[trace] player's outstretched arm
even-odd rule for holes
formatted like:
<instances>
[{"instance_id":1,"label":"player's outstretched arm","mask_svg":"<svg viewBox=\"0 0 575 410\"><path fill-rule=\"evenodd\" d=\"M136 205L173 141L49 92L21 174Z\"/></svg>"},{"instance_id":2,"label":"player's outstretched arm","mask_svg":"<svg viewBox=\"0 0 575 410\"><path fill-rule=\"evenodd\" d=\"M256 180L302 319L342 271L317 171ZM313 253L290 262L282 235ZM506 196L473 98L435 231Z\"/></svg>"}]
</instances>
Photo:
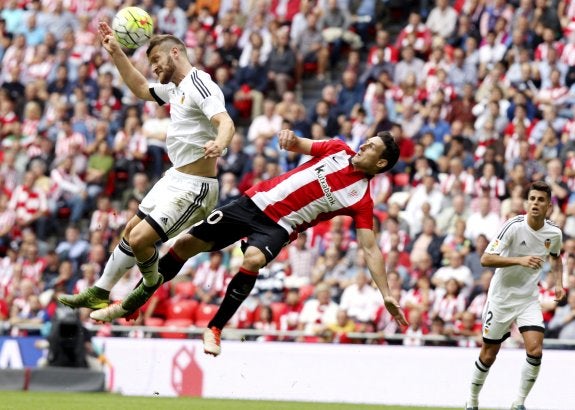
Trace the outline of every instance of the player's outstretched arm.
<instances>
[{"instance_id":1,"label":"player's outstretched arm","mask_svg":"<svg viewBox=\"0 0 575 410\"><path fill-rule=\"evenodd\" d=\"M205 158L216 157L224 155L225 148L228 147L235 132L235 127L232 119L227 112L222 112L215 115L211 118L211 122L217 130L217 135L214 141L208 141L205 146Z\"/></svg>"},{"instance_id":2,"label":"player's outstretched arm","mask_svg":"<svg viewBox=\"0 0 575 410\"><path fill-rule=\"evenodd\" d=\"M308 139L304 138L300 138L295 135L294 132L288 129L284 129L279 132L279 144L280 148L302 154L309 155L311 151L312 141Z\"/></svg>"},{"instance_id":3,"label":"player's outstretched arm","mask_svg":"<svg viewBox=\"0 0 575 410\"><path fill-rule=\"evenodd\" d=\"M110 55L122 78L130 90L139 98L144 100L155 101L149 90L148 80L134 67L129 59L114 36L113 32L109 25L104 22L100 22L98 26L98 30L103 47L107 50Z\"/></svg>"},{"instance_id":4,"label":"player's outstretched arm","mask_svg":"<svg viewBox=\"0 0 575 410\"><path fill-rule=\"evenodd\" d=\"M358 240L361 247L364 251L366 263L372 277L375 283L383 297L385 306L388 311L394 318L399 325L407 325L408 323L403 312L395 298L391 294L388 284L384 258L377 244L373 230L367 229L358 229L357 234Z\"/></svg>"}]
</instances>

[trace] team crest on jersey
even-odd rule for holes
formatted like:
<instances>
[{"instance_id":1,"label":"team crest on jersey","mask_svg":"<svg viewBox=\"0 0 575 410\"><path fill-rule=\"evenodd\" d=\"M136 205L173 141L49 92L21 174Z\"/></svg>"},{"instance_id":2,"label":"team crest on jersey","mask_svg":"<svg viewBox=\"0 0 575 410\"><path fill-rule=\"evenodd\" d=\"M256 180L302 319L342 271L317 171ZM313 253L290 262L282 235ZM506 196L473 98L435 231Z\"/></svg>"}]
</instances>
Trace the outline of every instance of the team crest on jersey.
<instances>
[{"instance_id":1,"label":"team crest on jersey","mask_svg":"<svg viewBox=\"0 0 575 410\"><path fill-rule=\"evenodd\" d=\"M348 196L351 198L355 198L358 197L359 194L357 190L356 189L352 189L352 190L348 192Z\"/></svg>"},{"instance_id":2,"label":"team crest on jersey","mask_svg":"<svg viewBox=\"0 0 575 410\"><path fill-rule=\"evenodd\" d=\"M497 239L495 240L494 240L490 248L491 253L492 252L496 250L498 248L499 244L499 240Z\"/></svg>"},{"instance_id":3,"label":"team crest on jersey","mask_svg":"<svg viewBox=\"0 0 575 410\"><path fill-rule=\"evenodd\" d=\"M551 240L549 238L545 240L544 245L546 249L549 249L551 244Z\"/></svg>"}]
</instances>

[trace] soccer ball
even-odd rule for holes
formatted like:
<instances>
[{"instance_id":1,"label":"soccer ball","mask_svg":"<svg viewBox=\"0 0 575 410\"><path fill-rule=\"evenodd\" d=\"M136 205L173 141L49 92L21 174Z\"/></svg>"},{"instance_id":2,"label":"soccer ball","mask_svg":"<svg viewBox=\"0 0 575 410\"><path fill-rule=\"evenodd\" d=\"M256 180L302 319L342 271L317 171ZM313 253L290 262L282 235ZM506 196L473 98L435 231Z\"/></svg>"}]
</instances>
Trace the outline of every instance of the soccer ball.
<instances>
[{"instance_id":1,"label":"soccer ball","mask_svg":"<svg viewBox=\"0 0 575 410\"><path fill-rule=\"evenodd\" d=\"M127 7L118 11L112 22L112 29L116 38L121 45L127 48L132 49L138 48L147 42L153 34L153 21L149 14L144 10L138 7Z\"/></svg>"}]
</instances>

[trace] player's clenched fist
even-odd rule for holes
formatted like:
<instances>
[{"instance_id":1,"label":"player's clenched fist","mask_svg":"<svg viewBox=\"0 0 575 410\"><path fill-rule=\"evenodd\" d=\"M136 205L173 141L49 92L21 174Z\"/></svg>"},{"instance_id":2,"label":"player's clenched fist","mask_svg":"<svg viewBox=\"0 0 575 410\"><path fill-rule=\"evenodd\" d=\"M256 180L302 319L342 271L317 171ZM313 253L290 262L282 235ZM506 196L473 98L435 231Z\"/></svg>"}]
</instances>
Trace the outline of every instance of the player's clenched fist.
<instances>
[{"instance_id":1,"label":"player's clenched fist","mask_svg":"<svg viewBox=\"0 0 575 410\"><path fill-rule=\"evenodd\" d=\"M279 132L279 145L281 149L288 149L294 145L296 143L297 139L293 131L285 129Z\"/></svg>"},{"instance_id":2,"label":"player's clenched fist","mask_svg":"<svg viewBox=\"0 0 575 410\"><path fill-rule=\"evenodd\" d=\"M212 158L222 156L225 152L225 147L221 147L214 141L209 141L205 144L204 148L205 152L205 157L208 158Z\"/></svg>"}]
</instances>

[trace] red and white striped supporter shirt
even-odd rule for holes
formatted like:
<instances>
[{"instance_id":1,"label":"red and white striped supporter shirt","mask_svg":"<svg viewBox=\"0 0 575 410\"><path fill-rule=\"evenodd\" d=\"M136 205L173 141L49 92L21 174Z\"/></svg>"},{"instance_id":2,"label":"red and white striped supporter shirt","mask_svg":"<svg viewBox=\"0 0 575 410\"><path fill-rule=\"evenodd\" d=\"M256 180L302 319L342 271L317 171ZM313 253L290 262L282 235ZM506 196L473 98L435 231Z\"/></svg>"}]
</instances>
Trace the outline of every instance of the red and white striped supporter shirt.
<instances>
[{"instance_id":1,"label":"red and white striped supporter shirt","mask_svg":"<svg viewBox=\"0 0 575 410\"><path fill-rule=\"evenodd\" d=\"M47 200L45 194L35 189L31 189L20 184L14 191L9 204L9 208L15 211L17 220L29 221L39 212L44 213L48 211Z\"/></svg>"},{"instance_id":2,"label":"red and white striped supporter shirt","mask_svg":"<svg viewBox=\"0 0 575 410\"><path fill-rule=\"evenodd\" d=\"M373 229L373 206L369 186L369 180L363 172L357 171L351 166L350 159L356 153L338 138L333 140L313 142L310 154L313 158L301 166L272 180L263 181L246 191L246 195L268 216L282 227L291 235L323 221L331 219L337 215L347 215L353 218L357 229Z\"/></svg>"},{"instance_id":3,"label":"red and white striped supporter shirt","mask_svg":"<svg viewBox=\"0 0 575 410\"><path fill-rule=\"evenodd\" d=\"M72 148L73 145L80 147L80 151L84 151L87 144L85 136L82 133L74 132L70 135L68 135L64 132L59 132L57 136L55 147L56 158L63 158L75 152Z\"/></svg>"},{"instance_id":4,"label":"red and white striped supporter shirt","mask_svg":"<svg viewBox=\"0 0 575 410\"><path fill-rule=\"evenodd\" d=\"M47 265L46 261L42 258L39 258L32 261L27 259L22 263L22 273L23 277L29 279L36 284L39 284L42 278L42 274Z\"/></svg>"}]
</instances>

